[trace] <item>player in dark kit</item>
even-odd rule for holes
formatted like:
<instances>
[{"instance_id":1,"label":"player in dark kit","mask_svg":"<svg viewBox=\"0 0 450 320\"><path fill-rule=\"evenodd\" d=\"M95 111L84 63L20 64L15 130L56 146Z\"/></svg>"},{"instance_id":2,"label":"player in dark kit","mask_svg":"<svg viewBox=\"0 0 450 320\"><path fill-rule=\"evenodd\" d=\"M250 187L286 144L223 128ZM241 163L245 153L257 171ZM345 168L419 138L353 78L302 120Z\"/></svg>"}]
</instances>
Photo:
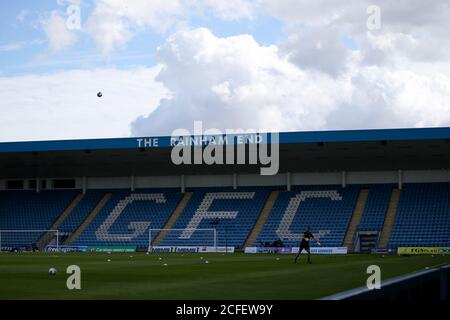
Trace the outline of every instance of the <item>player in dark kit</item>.
<instances>
[{"instance_id":1,"label":"player in dark kit","mask_svg":"<svg viewBox=\"0 0 450 320\"><path fill-rule=\"evenodd\" d=\"M308 254L307 262L310 264L311 263L310 256L310 242L313 238L315 241L314 235L310 232L310 228L308 227L306 231L305 231L302 239L300 245L299 251L296 257L295 258L294 262L297 263L298 258L304 249Z\"/></svg>"}]
</instances>

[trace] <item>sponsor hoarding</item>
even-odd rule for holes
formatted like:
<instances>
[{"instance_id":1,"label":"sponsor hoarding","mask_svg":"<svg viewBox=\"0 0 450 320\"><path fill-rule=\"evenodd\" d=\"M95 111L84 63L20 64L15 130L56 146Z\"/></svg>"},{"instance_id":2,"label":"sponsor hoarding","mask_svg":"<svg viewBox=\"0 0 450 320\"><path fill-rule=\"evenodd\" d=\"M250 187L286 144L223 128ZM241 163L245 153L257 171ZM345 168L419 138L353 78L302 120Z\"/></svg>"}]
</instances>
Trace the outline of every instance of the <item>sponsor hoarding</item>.
<instances>
[{"instance_id":1,"label":"sponsor hoarding","mask_svg":"<svg viewBox=\"0 0 450 320\"><path fill-rule=\"evenodd\" d=\"M283 248L279 247L246 247L244 250L245 253L281 253L282 250L280 249L283 249L283 253L292 253L292 248L288 247Z\"/></svg>"},{"instance_id":2,"label":"sponsor hoarding","mask_svg":"<svg viewBox=\"0 0 450 320\"><path fill-rule=\"evenodd\" d=\"M88 249L89 252L136 252L136 246L89 246Z\"/></svg>"},{"instance_id":3,"label":"sponsor hoarding","mask_svg":"<svg viewBox=\"0 0 450 320\"><path fill-rule=\"evenodd\" d=\"M235 251L235 247L229 247L231 246L225 247L214 247L209 246L205 247L199 247L199 248L198 252L213 253L217 252L218 253L234 253Z\"/></svg>"},{"instance_id":4,"label":"sponsor hoarding","mask_svg":"<svg viewBox=\"0 0 450 320\"><path fill-rule=\"evenodd\" d=\"M371 254L395 254L396 252L396 250L394 249L378 248L375 248L371 249Z\"/></svg>"},{"instance_id":5,"label":"sponsor hoarding","mask_svg":"<svg viewBox=\"0 0 450 320\"><path fill-rule=\"evenodd\" d=\"M88 246L58 246L60 247L54 246L47 246L45 249L46 252L61 252L65 253L72 252L87 252L88 250Z\"/></svg>"},{"instance_id":6,"label":"sponsor hoarding","mask_svg":"<svg viewBox=\"0 0 450 320\"><path fill-rule=\"evenodd\" d=\"M297 254L299 250L299 247L246 247L244 251L246 253L271 253L292 254ZM347 254L347 247L311 247L311 254Z\"/></svg>"},{"instance_id":7,"label":"sponsor hoarding","mask_svg":"<svg viewBox=\"0 0 450 320\"><path fill-rule=\"evenodd\" d=\"M284 247L280 248L279 247L278 253L285 254L291 254L292 252L292 248Z\"/></svg>"},{"instance_id":8,"label":"sponsor hoarding","mask_svg":"<svg viewBox=\"0 0 450 320\"><path fill-rule=\"evenodd\" d=\"M187 247L173 247L173 252L188 253L193 253L198 252L198 247L189 247L185 246Z\"/></svg>"},{"instance_id":9,"label":"sponsor hoarding","mask_svg":"<svg viewBox=\"0 0 450 320\"><path fill-rule=\"evenodd\" d=\"M245 253L272 253L291 254L292 252L292 248L290 247L246 247L244 250Z\"/></svg>"},{"instance_id":10,"label":"sponsor hoarding","mask_svg":"<svg viewBox=\"0 0 450 320\"><path fill-rule=\"evenodd\" d=\"M347 254L348 250L347 247L311 247L311 254ZM299 250L299 247L293 247L291 252L297 254Z\"/></svg>"},{"instance_id":11,"label":"sponsor hoarding","mask_svg":"<svg viewBox=\"0 0 450 320\"><path fill-rule=\"evenodd\" d=\"M172 247L168 246L153 246L155 247L151 247L151 252L160 253L168 253L172 252Z\"/></svg>"},{"instance_id":12,"label":"sponsor hoarding","mask_svg":"<svg viewBox=\"0 0 450 320\"><path fill-rule=\"evenodd\" d=\"M235 251L235 247L213 247L209 246L201 247L194 247L188 246L190 247L182 246L173 247L171 246L155 246L151 248L151 252L163 253L178 252L187 253L191 252L214 253L223 253L227 252L230 253L234 253Z\"/></svg>"},{"instance_id":13,"label":"sponsor hoarding","mask_svg":"<svg viewBox=\"0 0 450 320\"><path fill-rule=\"evenodd\" d=\"M24 246L2 246L0 251L5 252L22 252L31 251L30 249Z\"/></svg>"},{"instance_id":14,"label":"sponsor hoarding","mask_svg":"<svg viewBox=\"0 0 450 320\"><path fill-rule=\"evenodd\" d=\"M417 254L450 254L450 247L398 247L397 250L398 255L407 255L412 254L410 255Z\"/></svg>"}]
</instances>

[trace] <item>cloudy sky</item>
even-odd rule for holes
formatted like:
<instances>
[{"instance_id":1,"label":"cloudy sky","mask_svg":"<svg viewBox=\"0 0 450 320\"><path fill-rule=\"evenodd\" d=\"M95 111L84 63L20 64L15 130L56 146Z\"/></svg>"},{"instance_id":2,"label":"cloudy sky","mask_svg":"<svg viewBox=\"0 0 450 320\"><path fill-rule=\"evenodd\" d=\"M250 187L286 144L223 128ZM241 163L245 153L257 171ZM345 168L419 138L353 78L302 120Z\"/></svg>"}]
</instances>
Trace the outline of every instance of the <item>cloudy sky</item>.
<instances>
[{"instance_id":1,"label":"cloudy sky","mask_svg":"<svg viewBox=\"0 0 450 320\"><path fill-rule=\"evenodd\" d=\"M167 135L177 128L191 129L195 120L202 120L204 128L294 131L343 129L450 126L450 2L446 0L308 0L40 0L1 1L0 11L0 141L47 140L81 138L96 138L153 135ZM103 98L96 97L100 90Z\"/></svg>"}]
</instances>

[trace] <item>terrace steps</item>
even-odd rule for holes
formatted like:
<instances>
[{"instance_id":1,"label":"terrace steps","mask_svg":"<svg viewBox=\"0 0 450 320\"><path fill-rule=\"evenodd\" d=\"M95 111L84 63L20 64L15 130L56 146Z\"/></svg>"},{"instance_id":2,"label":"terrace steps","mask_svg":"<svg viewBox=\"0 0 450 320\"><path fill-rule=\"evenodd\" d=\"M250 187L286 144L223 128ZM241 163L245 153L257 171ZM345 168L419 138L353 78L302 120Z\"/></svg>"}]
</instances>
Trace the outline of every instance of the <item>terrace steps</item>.
<instances>
[{"instance_id":1,"label":"terrace steps","mask_svg":"<svg viewBox=\"0 0 450 320\"><path fill-rule=\"evenodd\" d=\"M357 201L346 235L344 239L343 246L347 247L349 251L353 250L354 238L358 226L359 226L366 204L369 192L369 189L361 189L359 193Z\"/></svg>"},{"instance_id":2,"label":"terrace steps","mask_svg":"<svg viewBox=\"0 0 450 320\"><path fill-rule=\"evenodd\" d=\"M172 229L175 224L177 220L185 208L191 198L193 194L192 192L186 192L183 197L166 223L163 228L164 229ZM161 242L165 237L167 233L167 231L161 230L155 238L152 245L155 246L159 246Z\"/></svg>"},{"instance_id":3,"label":"terrace steps","mask_svg":"<svg viewBox=\"0 0 450 320\"><path fill-rule=\"evenodd\" d=\"M65 240L63 244L67 245L73 242L85 229L95 218L112 196L112 193L109 192L104 195L93 209L86 218L74 232Z\"/></svg>"},{"instance_id":4,"label":"terrace steps","mask_svg":"<svg viewBox=\"0 0 450 320\"><path fill-rule=\"evenodd\" d=\"M244 247L250 247L254 245L265 224L267 219L269 215L272 210L277 198L280 191L272 191L267 199L267 200L262 210L260 215L248 237L244 245Z\"/></svg>"},{"instance_id":5,"label":"terrace steps","mask_svg":"<svg viewBox=\"0 0 450 320\"><path fill-rule=\"evenodd\" d=\"M391 236L393 225L394 225L400 198L401 190L395 187L392 191L390 200L383 226L378 243L378 247L382 248L386 248Z\"/></svg>"},{"instance_id":6,"label":"terrace steps","mask_svg":"<svg viewBox=\"0 0 450 320\"><path fill-rule=\"evenodd\" d=\"M85 194L79 193L78 193L64 210L53 223L49 228L49 230L58 230L58 229L65 220L72 212L77 206L83 198ZM37 243L37 247L41 250L51 241L53 237L53 233L51 232L47 232L39 239Z\"/></svg>"}]
</instances>

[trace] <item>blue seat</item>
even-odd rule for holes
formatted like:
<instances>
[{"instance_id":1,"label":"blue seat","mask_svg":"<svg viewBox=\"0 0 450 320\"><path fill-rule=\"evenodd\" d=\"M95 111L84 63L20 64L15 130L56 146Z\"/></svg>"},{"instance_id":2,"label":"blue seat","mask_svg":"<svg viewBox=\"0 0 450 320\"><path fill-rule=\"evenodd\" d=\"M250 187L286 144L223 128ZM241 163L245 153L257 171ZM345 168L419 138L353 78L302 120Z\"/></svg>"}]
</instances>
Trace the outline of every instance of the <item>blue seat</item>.
<instances>
[{"instance_id":1,"label":"blue seat","mask_svg":"<svg viewBox=\"0 0 450 320\"><path fill-rule=\"evenodd\" d=\"M388 246L392 248L403 246L448 246L450 243L450 183L424 183L422 184L406 184L402 190L395 222L393 226L391 237Z\"/></svg>"},{"instance_id":2,"label":"blue seat","mask_svg":"<svg viewBox=\"0 0 450 320\"><path fill-rule=\"evenodd\" d=\"M355 206L359 190L359 186L348 186L345 188L338 186L301 186L293 188L292 192L284 192L280 193L263 229L257 240L257 244L270 243L278 239L280 239L285 245L294 246L298 245L304 230L309 226L315 235L319 237L322 245L331 246L340 246L342 243ZM292 236L284 237L279 228L283 229L283 218L287 213L293 216L291 225L285 226L291 235L298 235L295 239ZM289 213L289 207L291 200L294 204L291 205L295 212ZM337 199L330 198L330 195L338 195ZM303 199L301 195L302 193L308 195Z\"/></svg>"}]
</instances>

